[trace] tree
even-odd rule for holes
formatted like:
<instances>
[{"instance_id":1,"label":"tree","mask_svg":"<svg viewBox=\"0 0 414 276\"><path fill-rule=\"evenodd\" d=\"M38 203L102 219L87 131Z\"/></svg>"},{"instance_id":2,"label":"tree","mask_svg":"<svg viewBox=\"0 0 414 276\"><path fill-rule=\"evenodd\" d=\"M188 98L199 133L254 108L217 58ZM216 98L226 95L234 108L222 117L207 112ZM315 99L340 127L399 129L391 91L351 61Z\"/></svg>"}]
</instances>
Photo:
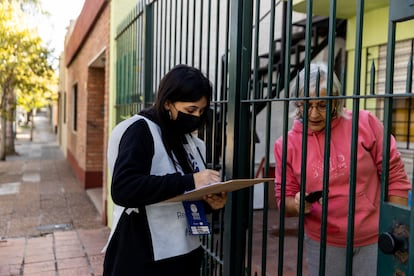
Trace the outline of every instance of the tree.
<instances>
[{"instance_id":1,"label":"tree","mask_svg":"<svg viewBox=\"0 0 414 276\"><path fill-rule=\"evenodd\" d=\"M15 111L17 102L21 103L24 108L36 108L43 104L47 105L54 98L51 94L50 86L56 79L52 68L48 61L49 50L42 46L42 41L35 31L22 24L24 15L20 1L2 1L0 4L0 134L0 160L5 160L6 153L14 153L14 138L12 125L15 120ZM24 2L34 3L38 1L25 1ZM25 100L25 98L31 98L31 101Z\"/></svg>"},{"instance_id":2,"label":"tree","mask_svg":"<svg viewBox=\"0 0 414 276\"><path fill-rule=\"evenodd\" d=\"M31 129L30 134L30 139L32 142L33 136L34 123L33 116L33 111L42 107L51 106L53 102L57 100L58 94L54 91L58 91L56 89L57 78L55 73L47 62L46 55L40 55L32 59L39 61L35 63L38 70L38 73L31 72L19 83L17 91L17 105L21 107L29 116L30 126Z\"/></svg>"}]
</instances>

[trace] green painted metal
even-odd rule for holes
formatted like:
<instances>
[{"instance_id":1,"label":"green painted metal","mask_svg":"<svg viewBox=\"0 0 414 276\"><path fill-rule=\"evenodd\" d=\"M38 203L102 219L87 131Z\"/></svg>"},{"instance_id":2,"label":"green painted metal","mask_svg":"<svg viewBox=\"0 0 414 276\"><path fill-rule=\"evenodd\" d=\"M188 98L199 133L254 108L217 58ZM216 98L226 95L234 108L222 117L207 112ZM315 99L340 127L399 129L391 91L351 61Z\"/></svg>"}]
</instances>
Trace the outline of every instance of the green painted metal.
<instances>
[{"instance_id":1,"label":"green painted metal","mask_svg":"<svg viewBox=\"0 0 414 276\"><path fill-rule=\"evenodd\" d=\"M254 19L255 17L254 27L253 58L253 78L249 80L249 87L253 87L248 95L248 100L254 100L260 98L263 91L259 86L258 79L258 69L259 63L258 50L259 44L260 26L259 22L260 18L260 0L256 2L256 6L254 12ZM245 269L247 275L251 275L252 271L252 250L248 250L253 247L253 235L252 231L249 231L247 236L246 271ZM248 207L248 225L247 227L251 229L253 226L253 221L254 217L253 212L253 189L249 189ZM256 120L257 114L255 104L254 102L251 116L250 129L256 130L257 124ZM250 175L254 175L255 164L254 159L251 159L249 166ZM255 156L255 147L254 143L249 143L249 156ZM249 137L250 141L254 141L256 133L255 131L250 131ZM262 263L267 260L262 258Z\"/></svg>"},{"instance_id":2,"label":"green painted metal","mask_svg":"<svg viewBox=\"0 0 414 276\"><path fill-rule=\"evenodd\" d=\"M143 4L137 4L134 8L118 27L116 36L117 44L117 58L116 87L117 91L116 98L116 121L119 122L137 112L141 107L143 101L142 94L142 70L143 66L142 57L143 55L141 42L142 24L141 16L143 11Z\"/></svg>"},{"instance_id":3,"label":"green painted metal","mask_svg":"<svg viewBox=\"0 0 414 276\"><path fill-rule=\"evenodd\" d=\"M153 48L153 37L154 35L152 31L154 27L153 24L153 6L149 5L145 5L144 10L145 21L144 22L144 31L143 39L145 40L144 45L144 66L143 70L144 82L144 107L148 106L154 102L154 93L155 95L153 84L153 69L154 71L153 57L154 53Z\"/></svg>"},{"instance_id":4,"label":"green painted metal","mask_svg":"<svg viewBox=\"0 0 414 276\"><path fill-rule=\"evenodd\" d=\"M208 1L207 14L207 33L206 40L207 38L206 44L209 45L211 44L211 25L212 11L211 13L212 8L211 5L212 1ZM207 77L210 78L210 73L209 75L210 69L210 64L209 59L210 61L210 55L211 51L210 47L207 48L206 57L207 62L206 67L206 69Z\"/></svg>"},{"instance_id":5,"label":"green painted metal","mask_svg":"<svg viewBox=\"0 0 414 276\"><path fill-rule=\"evenodd\" d=\"M305 63L304 61L305 69L305 75L304 96L308 98L310 93L308 80L309 78L309 68L311 61L312 22L312 18L310 15L307 19L305 34ZM298 231L298 249L297 264L297 268L298 276L302 274L303 261L303 257L304 225L304 214L305 202L303 197L300 203L300 211ZM306 135L308 130L308 113L305 112L304 117L302 142L302 159L306 161L307 159L307 142L308 136ZM301 166L301 193L305 193L306 183L306 175L307 169L306 162L303 162ZM313 14L313 0L307 2L307 14ZM305 101L304 107L306 111L308 107L308 101ZM296 91L296 95L298 95L298 91ZM322 230L324 227L322 225Z\"/></svg>"},{"instance_id":6,"label":"green painted metal","mask_svg":"<svg viewBox=\"0 0 414 276\"><path fill-rule=\"evenodd\" d=\"M285 53L282 59L284 59L284 65L282 69L284 78L284 83L290 83L291 61L290 55L285 54L290 52L292 41L292 0L288 0L286 4L286 11L284 16L285 26L284 53ZM289 116L289 102L284 100L283 105L283 140L282 151L283 149L282 158L282 168L281 183L286 183L286 170L287 152ZM284 254L281 252L284 252L285 240L285 235L284 231L280 231L279 237L278 252L278 275L283 275ZM286 189L285 185L281 185L281 200L279 208L280 212L279 217L279 226L281 229L285 229L285 205ZM285 86L284 89L284 98L288 99L290 91L289 86Z\"/></svg>"},{"instance_id":7,"label":"green painted metal","mask_svg":"<svg viewBox=\"0 0 414 276\"><path fill-rule=\"evenodd\" d=\"M262 237L263 245L261 255L262 253L262 267L267 267L267 252L268 248L267 244L268 238L268 211L269 201L268 203L269 195L269 184L265 183L263 190L263 217L262 221L263 225L263 230ZM264 172L264 176L269 177L270 156L271 152L270 148L271 118L271 102L269 101L266 105L266 135L265 140L266 142ZM270 24L269 35L269 44L268 48L270 53L274 53L274 37L275 15L275 10L276 6L275 1L271 1L270 14L270 18L269 20ZM266 84L267 88L267 95L272 95L273 83L273 55L270 55L267 70L268 80ZM259 29L260 21L256 21L257 31L259 34ZM279 93L279 85L275 87L277 96ZM255 15L259 18L260 14L259 12L261 10L259 8ZM262 276L266 275L266 268L262 272ZM256 61L254 66L258 66L258 61ZM263 80L261 80L261 86L265 89L263 86ZM277 79L277 84L279 84L280 78ZM254 56L258 55L257 50ZM255 79L258 78L256 74ZM257 44L260 42L257 40ZM265 93L263 91L262 95ZM277 75L280 77L280 74Z\"/></svg>"},{"instance_id":8,"label":"green painted metal","mask_svg":"<svg viewBox=\"0 0 414 276\"><path fill-rule=\"evenodd\" d=\"M347 247L346 266L346 275L352 275L353 259L353 252L354 244L353 246L355 223L354 219L355 217L355 200L356 190L357 160L358 152L357 154L358 131L360 103L359 99L355 97L352 103L352 111L353 109L352 121L351 156L351 161L349 189L349 196L350 194L348 209L349 214L348 219ZM364 8L364 0L362 0L357 2L357 32L355 42L355 56L354 79L354 96L360 95L361 69L362 34L363 30Z\"/></svg>"},{"instance_id":9,"label":"green painted metal","mask_svg":"<svg viewBox=\"0 0 414 276\"><path fill-rule=\"evenodd\" d=\"M394 229L404 224L409 230L409 236L408 257L406 261L401 260L393 254L386 254L379 250L378 257L378 272L382 275L413 275L414 271L414 243L413 239L414 235L414 228L412 224L414 221L414 211L412 207L410 208L395 205L388 202L388 189L387 185L389 176L388 173L383 173L381 180L382 187L381 192L380 220L379 233L388 232L393 233ZM384 144L383 161L382 172L388 172L389 168L389 154L392 117L394 86L394 78L395 48L397 23L414 19L414 3L403 0L390 1L390 13L388 34L387 55L386 88L386 92L384 112ZM411 87L408 86L412 78L407 78L407 90L406 93L411 94Z\"/></svg>"},{"instance_id":10,"label":"green painted metal","mask_svg":"<svg viewBox=\"0 0 414 276\"><path fill-rule=\"evenodd\" d=\"M199 31L200 35L203 31L203 29L204 23L203 25L204 13L204 0L200 0L200 22ZM199 67L202 68L202 59L203 55L202 54L203 36L200 36L199 41L199 46L198 50L199 54L198 61Z\"/></svg>"},{"instance_id":11,"label":"green painted metal","mask_svg":"<svg viewBox=\"0 0 414 276\"><path fill-rule=\"evenodd\" d=\"M251 60L253 1L244 1L243 5L240 1L233 0L229 2L232 13L229 30L230 34L229 47L230 51L229 70L229 84L228 105L226 151L227 157L225 161L226 167L226 178L230 179L234 178L247 177L249 170L247 161L250 159L247 145L249 145L249 131L248 127L249 117L249 105L240 104L241 100L248 98L248 85L250 76ZM247 215L248 191L244 191L233 192L229 197L229 204L226 206L225 213L226 226L224 232L226 242L226 246L224 250L224 275L244 275L244 269L245 257L246 223L243 218ZM245 163L240 161L245 159Z\"/></svg>"}]
</instances>

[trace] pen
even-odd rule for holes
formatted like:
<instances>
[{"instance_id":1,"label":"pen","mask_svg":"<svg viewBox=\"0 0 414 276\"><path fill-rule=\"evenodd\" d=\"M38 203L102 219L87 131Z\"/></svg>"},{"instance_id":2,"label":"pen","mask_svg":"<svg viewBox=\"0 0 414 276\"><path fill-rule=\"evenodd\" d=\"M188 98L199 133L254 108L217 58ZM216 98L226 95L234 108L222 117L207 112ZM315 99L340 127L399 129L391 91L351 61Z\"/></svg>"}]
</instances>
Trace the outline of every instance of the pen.
<instances>
[{"instance_id":1,"label":"pen","mask_svg":"<svg viewBox=\"0 0 414 276\"><path fill-rule=\"evenodd\" d=\"M200 157L206 169L212 169L218 171L220 171L221 167L220 165L212 166L214 165L209 165L206 163L200 150L198 147L196 147Z\"/></svg>"},{"instance_id":2,"label":"pen","mask_svg":"<svg viewBox=\"0 0 414 276\"><path fill-rule=\"evenodd\" d=\"M200 150L199 147L196 147L196 148L201 159L206 169L208 168L206 163Z\"/></svg>"}]
</instances>

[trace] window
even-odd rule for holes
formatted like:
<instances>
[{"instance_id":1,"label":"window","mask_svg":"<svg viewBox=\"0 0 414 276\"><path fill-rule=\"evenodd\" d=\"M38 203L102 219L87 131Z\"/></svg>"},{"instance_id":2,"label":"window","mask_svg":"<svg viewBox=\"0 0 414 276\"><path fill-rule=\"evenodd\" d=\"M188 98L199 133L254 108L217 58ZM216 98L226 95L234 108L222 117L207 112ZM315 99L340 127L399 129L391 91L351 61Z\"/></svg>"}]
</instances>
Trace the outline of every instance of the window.
<instances>
[{"instance_id":1,"label":"window","mask_svg":"<svg viewBox=\"0 0 414 276\"><path fill-rule=\"evenodd\" d=\"M67 97L66 99L67 95L65 91L63 94L63 123L66 123L67 109Z\"/></svg>"},{"instance_id":2,"label":"window","mask_svg":"<svg viewBox=\"0 0 414 276\"><path fill-rule=\"evenodd\" d=\"M73 114L72 112L73 120L73 130L76 131L77 131L77 120L78 102L78 86L76 83L73 87Z\"/></svg>"}]
</instances>

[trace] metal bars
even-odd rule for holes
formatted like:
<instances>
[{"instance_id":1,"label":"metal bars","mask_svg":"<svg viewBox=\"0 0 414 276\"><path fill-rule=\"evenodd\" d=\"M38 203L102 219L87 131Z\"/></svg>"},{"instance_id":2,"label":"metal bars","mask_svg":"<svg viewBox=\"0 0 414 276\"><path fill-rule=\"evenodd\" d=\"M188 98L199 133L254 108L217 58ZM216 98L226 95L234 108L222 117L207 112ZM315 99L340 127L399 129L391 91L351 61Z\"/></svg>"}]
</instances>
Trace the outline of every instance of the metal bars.
<instances>
[{"instance_id":1,"label":"metal bars","mask_svg":"<svg viewBox=\"0 0 414 276\"><path fill-rule=\"evenodd\" d=\"M351 276L354 226L357 158L355 146L358 140L358 111L363 100L364 108L375 110L377 115L384 122L386 136L393 132L394 116L398 111L393 106L394 102L408 100L409 116L405 126L408 133L406 144L409 150L412 140L412 121L410 108L413 102L412 85L412 53L408 61L406 93L393 94L393 60L389 53L394 51L395 44L389 44L386 67L381 59L383 45L364 50L362 40L364 12L364 0L357 1L356 28L352 93L346 94L346 62L340 54L345 48L338 50L337 35L343 35L342 21L336 18L336 0L329 0L329 14L326 18L314 17L313 1L306 1L306 14L294 20L293 1L227 0L160 0L139 2L130 14L118 28L116 38L116 102L117 122L152 104L159 83L164 74L177 64L184 63L200 68L212 82L214 90L208 127L198 133L207 143L207 163L212 168L220 169L223 179L274 176L275 165L282 168L281 182L285 184L288 155L288 132L292 124L291 103L300 100L304 102L304 108L309 107L309 100L325 99L329 110L336 99L348 100L348 108L354 110L349 188L350 194L348 207L349 212L346 274ZM293 247L286 241L292 237L287 233L288 221L285 215L285 203L286 187L282 184L280 206L276 206L273 183L263 183L261 191L258 187L231 193L224 212L213 213L211 219L213 234L202 239L205 257L201 275L273 275L285 273L287 259L285 253L287 247ZM329 66L327 96L309 96L310 88L306 85L304 95L300 96L289 87L297 81L297 73L305 67L305 83L309 77L308 66L315 60L324 60ZM294 246L296 257L296 274L301 275L307 270L303 261L304 239L304 200L301 204L298 229ZM330 133L332 114L327 114L325 145L323 151L324 159L323 187L327 192L330 181ZM327 226L328 195L325 191L321 232L320 267L325 267ZM301 147L302 174L300 178L301 191L306 192L307 152L307 136L304 135ZM275 164L272 148L277 137L283 137L282 164ZM334 71L341 76L343 88L339 96L332 96L332 75ZM388 164L384 163L382 185L382 200L386 198ZM385 202L383 207L384 220L398 209L389 207ZM366 78L365 93L360 95L362 78ZM304 117L303 132L308 132L307 113ZM254 231L259 217L260 233ZM387 67L387 81L380 81L384 74ZM390 17L395 17L398 12L391 9ZM390 25L390 33L395 32L395 25ZM268 230L277 223L277 231ZM396 40L392 34L387 40ZM277 251L277 257L268 253ZM404 18L410 17L405 10ZM382 230L387 227L382 221ZM322 268L319 275L325 275ZM384 148L389 146L387 139Z\"/></svg>"}]
</instances>

